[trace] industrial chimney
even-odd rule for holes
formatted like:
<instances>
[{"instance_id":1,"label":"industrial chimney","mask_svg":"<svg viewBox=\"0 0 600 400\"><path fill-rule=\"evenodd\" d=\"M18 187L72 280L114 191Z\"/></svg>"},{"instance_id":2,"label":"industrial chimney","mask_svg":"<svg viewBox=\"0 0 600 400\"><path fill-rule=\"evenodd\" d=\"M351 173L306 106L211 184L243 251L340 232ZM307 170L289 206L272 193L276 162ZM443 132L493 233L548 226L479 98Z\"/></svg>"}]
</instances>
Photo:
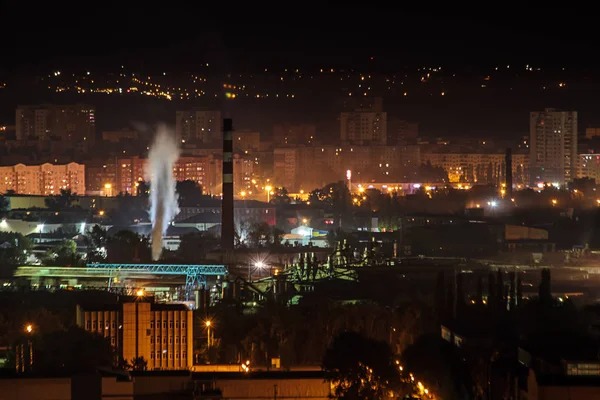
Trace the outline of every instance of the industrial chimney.
<instances>
[{"instance_id":1,"label":"industrial chimney","mask_svg":"<svg viewBox=\"0 0 600 400\"><path fill-rule=\"evenodd\" d=\"M229 258L234 247L234 204L233 181L233 158L232 119L223 119L223 149L222 172L222 205L221 248L225 258Z\"/></svg>"},{"instance_id":2,"label":"industrial chimney","mask_svg":"<svg viewBox=\"0 0 600 400\"><path fill-rule=\"evenodd\" d=\"M506 194L506 198L510 200L512 197L513 182L512 167L512 152L511 148L507 148L505 155L505 174Z\"/></svg>"}]
</instances>

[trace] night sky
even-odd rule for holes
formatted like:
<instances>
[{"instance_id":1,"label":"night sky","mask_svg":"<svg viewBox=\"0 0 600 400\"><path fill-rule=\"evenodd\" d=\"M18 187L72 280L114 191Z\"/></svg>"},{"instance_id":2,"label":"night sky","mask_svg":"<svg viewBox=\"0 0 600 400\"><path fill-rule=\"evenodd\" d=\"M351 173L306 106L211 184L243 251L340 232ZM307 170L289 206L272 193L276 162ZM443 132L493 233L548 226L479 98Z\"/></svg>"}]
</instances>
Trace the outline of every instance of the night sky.
<instances>
[{"instance_id":1,"label":"night sky","mask_svg":"<svg viewBox=\"0 0 600 400\"><path fill-rule=\"evenodd\" d=\"M480 16L468 9L459 16L445 16L405 11L397 6L356 6L333 2L268 3L251 8L231 2L223 7L195 5L191 2L168 1L163 3L141 2L27 2L10 0L2 2L2 32L4 69L22 71L38 68L81 64L110 67L121 63L138 64L144 67L192 69L195 64L209 60L223 68L246 70L280 66L317 67L327 64L339 67L388 71L400 66L434 62L470 68L497 63L524 61L585 67L597 66L597 37L596 22L593 16L573 15L561 8L532 11L506 7L499 9L486 5ZM556 51L556 44L564 46L563 50Z\"/></svg>"},{"instance_id":2,"label":"night sky","mask_svg":"<svg viewBox=\"0 0 600 400\"><path fill-rule=\"evenodd\" d=\"M580 127L600 126L600 70L597 22L595 15L577 15L564 8L529 9L485 4L479 9L453 9L446 15L432 3L418 4L422 8L440 12L416 12L378 2L357 6L341 2L251 3L247 3L229 2L220 6L178 1L159 3L130 1L112 2L27 2L10 0L1 2L0 45L2 52L0 78L30 77L58 70L113 72L125 65L128 70L150 74L168 72L197 73L208 62L218 81L228 72L264 72L265 67L275 75L285 68L316 71L320 68L391 74L417 67L443 65L445 73L456 74L458 82L471 80L465 88L454 86L451 93L443 99L436 97L383 98L388 116L420 122L424 135L462 135L519 137L527 134L529 111L552 107L579 111ZM100 129L118 129L128 125L129 121L171 120L175 108L197 106L216 107L205 103L148 103L140 100L54 96L48 91L31 90L12 85L0 95L0 121L10 124L17 104L86 101L98 106ZM313 99L300 99L294 103L237 102L227 105L241 126L266 132L276 122L317 123L328 136L337 136L337 110L332 102L335 94L324 94L319 105ZM523 68L527 63L543 67L546 81L535 81L515 92L498 78L495 89L478 90L480 81L496 67L508 64ZM557 79L569 79L568 91L541 91L542 86ZM557 70L561 77L551 75Z\"/></svg>"}]
</instances>

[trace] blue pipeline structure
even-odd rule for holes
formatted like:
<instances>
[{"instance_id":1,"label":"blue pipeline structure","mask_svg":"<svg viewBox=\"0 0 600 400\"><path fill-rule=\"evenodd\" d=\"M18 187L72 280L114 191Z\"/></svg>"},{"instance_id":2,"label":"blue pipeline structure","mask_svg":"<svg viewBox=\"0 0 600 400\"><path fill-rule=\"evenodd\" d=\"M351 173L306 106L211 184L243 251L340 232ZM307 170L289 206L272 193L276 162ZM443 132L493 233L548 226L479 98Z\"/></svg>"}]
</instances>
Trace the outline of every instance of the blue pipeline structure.
<instances>
[{"instance_id":1,"label":"blue pipeline structure","mask_svg":"<svg viewBox=\"0 0 600 400\"><path fill-rule=\"evenodd\" d=\"M186 279L186 292L189 292L197 286L206 285L206 276L223 276L228 274L228 268L224 265L202 265L180 264L87 264L86 269L88 273L99 273L109 278L109 286L113 277L143 275L151 274L158 275L185 275Z\"/></svg>"}]
</instances>

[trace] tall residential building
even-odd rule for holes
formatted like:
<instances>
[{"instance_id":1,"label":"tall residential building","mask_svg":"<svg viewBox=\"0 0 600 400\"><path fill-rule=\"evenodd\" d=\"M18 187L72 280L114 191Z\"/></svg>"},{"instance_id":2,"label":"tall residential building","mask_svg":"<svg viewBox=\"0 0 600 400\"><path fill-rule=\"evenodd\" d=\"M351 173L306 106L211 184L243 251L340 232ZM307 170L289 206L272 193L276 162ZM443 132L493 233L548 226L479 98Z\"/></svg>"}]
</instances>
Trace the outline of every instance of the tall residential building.
<instances>
[{"instance_id":1,"label":"tall residential building","mask_svg":"<svg viewBox=\"0 0 600 400\"><path fill-rule=\"evenodd\" d=\"M44 105L19 106L16 110L16 136L17 140L57 140L68 141L72 143L83 142L94 143L96 134L95 127L95 107L86 104L64 105L54 105L48 104Z\"/></svg>"},{"instance_id":2,"label":"tall residential building","mask_svg":"<svg viewBox=\"0 0 600 400\"><path fill-rule=\"evenodd\" d=\"M340 113L340 137L343 143L347 144L364 145L387 145L387 113L382 111L381 101L372 104L368 104L364 107L356 108L352 111Z\"/></svg>"},{"instance_id":3,"label":"tall residential building","mask_svg":"<svg viewBox=\"0 0 600 400\"><path fill-rule=\"evenodd\" d=\"M243 130L234 132L233 137L233 141L234 151L239 151L247 153L256 152L260 150L260 133L256 131L247 130Z\"/></svg>"},{"instance_id":4,"label":"tall residential building","mask_svg":"<svg viewBox=\"0 0 600 400\"><path fill-rule=\"evenodd\" d=\"M587 154L578 154L578 169L577 178L590 178L595 179L597 183L600 182L600 154L591 153Z\"/></svg>"},{"instance_id":5,"label":"tall residential building","mask_svg":"<svg viewBox=\"0 0 600 400\"><path fill-rule=\"evenodd\" d=\"M278 146L293 145L308 145L314 143L316 136L316 126L311 124L277 124L273 126L273 143Z\"/></svg>"},{"instance_id":6,"label":"tall residential building","mask_svg":"<svg viewBox=\"0 0 600 400\"><path fill-rule=\"evenodd\" d=\"M83 308L77 305L76 318L77 325L89 332L97 333L108 339L119 357L130 362L137 357L143 357L147 362L148 370L187 370L193 365L193 318L192 311L182 304L159 304L142 300L97 308Z\"/></svg>"},{"instance_id":7,"label":"tall residential building","mask_svg":"<svg viewBox=\"0 0 600 400\"><path fill-rule=\"evenodd\" d=\"M419 124L415 122L411 122L403 120L397 119L391 119L387 121L387 131L388 135L387 142L388 145L394 145L402 143L406 141L415 141L419 135Z\"/></svg>"},{"instance_id":8,"label":"tall residential building","mask_svg":"<svg viewBox=\"0 0 600 400\"><path fill-rule=\"evenodd\" d=\"M6 191L11 190L18 194L41 195L52 195L59 194L61 189L69 190L73 193L85 195L85 166L81 164L71 163L64 165L55 165L46 163L41 165L29 165L19 164L12 166L8 166L0 167L0 193L6 193Z\"/></svg>"},{"instance_id":9,"label":"tall residential building","mask_svg":"<svg viewBox=\"0 0 600 400\"><path fill-rule=\"evenodd\" d=\"M577 163L578 158L577 153L577 111L559 111L549 108L541 112L531 112L530 117L530 180L532 184L547 182L565 184L576 177Z\"/></svg>"},{"instance_id":10,"label":"tall residential building","mask_svg":"<svg viewBox=\"0 0 600 400\"><path fill-rule=\"evenodd\" d=\"M276 185L284 187L289 190L294 190L299 186L297 180L297 172L300 168L297 162L297 156L300 150L297 148L274 148L274 176L273 178Z\"/></svg>"},{"instance_id":11,"label":"tall residential building","mask_svg":"<svg viewBox=\"0 0 600 400\"><path fill-rule=\"evenodd\" d=\"M177 111L175 126L176 136L178 140L191 141L202 143L213 143L220 142L222 131L222 120L220 111L192 109L185 111Z\"/></svg>"}]
</instances>

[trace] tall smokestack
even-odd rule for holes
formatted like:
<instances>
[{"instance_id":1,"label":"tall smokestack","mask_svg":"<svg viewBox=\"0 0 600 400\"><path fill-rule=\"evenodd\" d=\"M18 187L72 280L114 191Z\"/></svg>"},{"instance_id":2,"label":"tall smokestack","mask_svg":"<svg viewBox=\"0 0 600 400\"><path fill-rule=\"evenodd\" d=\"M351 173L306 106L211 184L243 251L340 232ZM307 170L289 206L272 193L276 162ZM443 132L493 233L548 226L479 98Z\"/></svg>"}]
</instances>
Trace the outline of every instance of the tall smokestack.
<instances>
[{"instance_id":1,"label":"tall smokestack","mask_svg":"<svg viewBox=\"0 0 600 400\"><path fill-rule=\"evenodd\" d=\"M222 173L222 212L221 241L221 247L224 252L232 251L234 247L234 204L233 181L233 158L232 119L223 119L223 150Z\"/></svg>"},{"instance_id":2,"label":"tall smokestack","mask_svg":"<svg viewBox=\"0 0 600 400\"><path fill-rule=\"evenodd\" d=\"M512 199L513 178L512 173L512 152L511 148L507 148L505 155L505 174L506 192L506 196L509 200Z\"/></svg>"}]
</instances>

